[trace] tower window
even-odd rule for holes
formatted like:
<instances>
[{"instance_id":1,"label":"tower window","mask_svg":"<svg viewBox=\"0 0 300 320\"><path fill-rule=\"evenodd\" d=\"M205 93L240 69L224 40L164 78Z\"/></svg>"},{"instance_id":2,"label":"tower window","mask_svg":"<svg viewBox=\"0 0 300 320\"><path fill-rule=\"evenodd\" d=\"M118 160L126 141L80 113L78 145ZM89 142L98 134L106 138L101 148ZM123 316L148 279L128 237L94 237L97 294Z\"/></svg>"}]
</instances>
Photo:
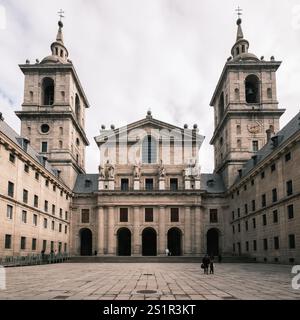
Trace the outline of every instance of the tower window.
<instances>
[{"instance_id":1,"label":"tower window","mask_svg":"<svg viewBox=\"0 0 300 320\"><path fill-rule=\"evenodd\" d=\"M238 125L236 127L236 134L239 135L241 134L241 127L242 126Z\"/></svg>"},{"instance_id":2,"label":"tower window","mask_svg":"<svg viewBox=\"0 0 300 320\"><path fill-rule=\"evenodd\" d=\"M60 56L63 57L63 50L61 48L60 52Z\"/></svg>"},{"instance_id":3,"label":"tower window","mask_svg":"<svg viewBox=\"0 0 300 320\"><path fill-rule=\"evenodd\" d=\"M238 46L236 49L236 54L239 55L240 54L240 50Z\"/></svg>"},{"instance_id":4,"label":"tower window","mask_svg":"<svg viewBox=\"0 0 300 320\"><path fill-rule=\"evenodd\" d=\"M79 122L80 119L80 113L81 111L80 100L77 94L76 93L75 100L75 111L76 117Z\"/></svg>"},{"instance_id":5,"label":"tower window","mask_svg":"<svg viewBox=\"0 0 300 320\"><path fill-rule=\"evenodd\" d=\"M267 95L268 99L272 99L272 90L273 89L269 88L267 90Z\"/></svg>"},{"instance_id":6,"label":"tower window","mask_svg":"<svg viewBox=\"0 0 300 320\"><path fill-rule=\"evenodd\" d=\"M253 152L257 152L258 150L258 142L259 141L256 140L252 141L252 150Z\"/></svg>"},{"instance_id":7,"label":"tower window","mask_svg":"<svg viewBox=\"0 0 300 320\"><path fill-rule=\"evenodd\" d=\"M48 151L48 143L46 142L42 142L41 147L41 152L45 152L44 153Z\"/></svg>"},{"instance_id":8,"label":"tower window","mask_svg":"<svg viewBox=\"0 0 300 320\"><path fill-rule=\"evenodd\" d=\"M241 140L239 138L237 141L237 148L239 148L240 150L241 146Z\"/></svg>"},{"instance_id":9,"label":"tower window","mask_svg":"<svg viewBox=\"0 0 300 320\"><path fill-rule=\"evenodd\" d=\"M50 129L49 125L48 124L45 124L41 125L41 132L44 133L48 133Z\"/></svg>"},{"instance_id":10,"label":"tower window","mask_svg":"<svg viewBox=\"0 0 300 320\"><path fill-rule=\"evenodd\" d=\"M240 93L238 88L236 88L235 91L235 100L238 101L239 101L240 97Z\"/></svg>"},{"instance_id":11,"label":"tower window","mask_svg":"<svg viewBox=\"0 0 300 320\"><path fill-rule=\"evenodd\" d=\"M79 146L80 145L80 141L77 137L76 139L76 145Z\"/></svg>"},{"instance_id":12,"label":"tower window","mask_svg":"<svg viewBox=\"0 0 300 320\"><path fill-rule=\"evenodd\" d=\"M142 162L151 164L152 163L156 163L157 159L157 143L155 139L150 135L149 135L145 137L142 144Z\"/></svg>"},{"instance_id":13,"label":"tower window","mask_svg":"<svg viewBox=\"0 0 300 320\"><path fill-rule=\"evenodd\" d=\"M257 76L253 75L249 75L246 79L245 82L246 103L259 103L259 80Z\"/></svg>"},{"instance_id":14,"label":"tower window","mask_svg":"<svg viewBox=\"0 0 300 320\"><path fill-rule=\"evenodd\" d=\"M33 100L33 91L31 91L29 92L30 96L30 102L34 101Z\"/></svg>"},{"instance_id":15,"label":"tower window","mask_svg":"<svg viewBox=\"0 0 300 320\"><path fill-rule=\"evenodd\" d=\"M55 47L55 54L58 55L58 49L59 48Z\"/></svg>"},{"instance_id":16,"label":"tower window","mask_svg":"<svg viewBox=\"0 0 300 320\"><path fill-rule=\"evenodd\" d=\"M63 135L63 127L61 127L59 128L60 134L61 135Z\"/></svg>"},{"instance_id":17,"label":"tower window","mask_svg":"<svg viewBox=\"0 0 300 320\"><path fill-rule=\"evenodd\" d=\"M44 78L42 87L43 91L43 104L46 105L53 105L54 101L54 80L50 78Z\"/></svg>"},{"instance_id":18,"label":"tower window","mask_svg":"<svg viewBox=\"0 0 300 320\"><path fill-rule=\"evenodd\" d=\"M62 149L63 147L63 141L60 140L59 143L59 148Z\"/></svg>"},{"instance_id":19,"label":"tower window","mask_svg":"<svg viewBox=\"0 0 300 320\"><path fill-rule=\"evenodd\" d=\"M220 96L218 108L219 110L219 121L221 120L224 114L224 93L222 92Z\"/></svg>"},{"instance_id":20,"label":"tower window","mask_svg":"<svg viewBox=\"0 0 300 320\"><path fill-rule=\"evenodd\" d=\"M245 45L242 45L242 53L246 52L245 51Z\"/></svg>"}]
</instances>

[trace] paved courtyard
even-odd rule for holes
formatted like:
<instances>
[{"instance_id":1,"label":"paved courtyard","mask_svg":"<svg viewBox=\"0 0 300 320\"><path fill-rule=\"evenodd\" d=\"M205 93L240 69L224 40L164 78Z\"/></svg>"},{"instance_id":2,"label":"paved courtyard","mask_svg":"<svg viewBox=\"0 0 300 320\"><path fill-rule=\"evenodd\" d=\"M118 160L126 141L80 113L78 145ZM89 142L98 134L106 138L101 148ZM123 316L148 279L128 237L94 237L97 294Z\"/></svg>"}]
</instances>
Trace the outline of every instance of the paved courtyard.
<instances>
[{"instance_id":1,"label":"paved courtyard","mask_svg":"<svg viewBox=\"0 0 300 320\"><path fill-rule=\"evenodd\" d=\"M165 300L180 300L251 299L300 299L300 290L293 290L291 286L292 277L291 266L281 265L255 264L216 264L216 273L212 275L204 275L198 263L180 263L176 264L166 263L120 263L66 263L48 265L8 268L6 270L7 286L6 290L0 290L0 299L56 299L71 300L75 299L102 300L136 300L144 299ZM155 293L140 293L139 290L153 290Z\"/></svg>"}]
</instances>

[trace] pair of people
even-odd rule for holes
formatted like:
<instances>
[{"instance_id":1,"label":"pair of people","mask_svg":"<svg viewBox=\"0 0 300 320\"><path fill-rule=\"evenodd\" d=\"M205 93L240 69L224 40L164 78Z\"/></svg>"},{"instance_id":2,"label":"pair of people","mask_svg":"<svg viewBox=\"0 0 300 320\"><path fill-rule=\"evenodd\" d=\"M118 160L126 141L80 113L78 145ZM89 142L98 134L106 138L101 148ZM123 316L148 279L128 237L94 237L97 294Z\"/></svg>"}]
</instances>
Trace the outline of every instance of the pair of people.
<instances>
[{"instance_id":1,"label":"pair of people","mask_svg":"<svg viewBox=\"0 0 300 320\"><path fill-rule=\"evenodd\" d=\"M171 256L171 253L169 249L167 247L165 251L166 255L167 256Z\"/></svg>"},{"instance_id":2,"label":"pair of people","mask_svg":"<svg viewBox=\"0 0 300 320\"><path fill-rule=\"evenodd\" d=\"M210 256L210 257L206 254L202 260L202 267L204 270L204 274L208 274L208 269L210 269L210 274L214 274L214 256Z\"/></svg>"}]
</instances>

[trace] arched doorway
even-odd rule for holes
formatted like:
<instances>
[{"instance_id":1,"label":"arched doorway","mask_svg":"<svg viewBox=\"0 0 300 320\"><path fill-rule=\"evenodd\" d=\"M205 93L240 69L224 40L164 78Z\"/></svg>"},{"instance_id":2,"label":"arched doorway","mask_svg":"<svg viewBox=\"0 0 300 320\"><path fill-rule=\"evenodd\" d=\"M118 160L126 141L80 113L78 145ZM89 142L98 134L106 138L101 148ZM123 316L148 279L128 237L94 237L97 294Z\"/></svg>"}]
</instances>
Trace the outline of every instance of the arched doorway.
<instances>
[{"instance_id":1,"label":"arched doorway","mask_svg":"<svg viewBox=\"0 0 300 320\"><path fill-rule=\"evenodd\" d=\"M182 252L181 247L181 242L182 234L180 229L176 228L173 228L169 229L167 237L168 248L172 256L180 256Z\"/></svg>"},{"instance_id":2,"label":"arched doorway","mask_svg":"<svg viewBox=\"0 0 300 320\"><path fill-rule=\"evenodd\" d=\"M131 233L129 229L125 228L120 228L117 233L118 249L118 255L121 256L131 256Z\"/></svg>"},{"instance_id":3,"label":"arched doorway","mask_svg":"<svg viewBox=\"0 0 300 320\"><path fill-rule=\"evenodd\" d=\"M80 254L83 256L88 256L92 255L92 233L90 229L85 228L80 230Z\"/></svg>"},{"instance_id":4,"label":"arched doorway","mask_svg":"<svg viewBox=\"0 0 300 320\"><path fill-rule=\"evenodd\" d=\"M142 255L145 256L156 256L157 254L157 236L156 231L152 228L145 228L142 233Z\"/></svg>"},{"instance_id":5,"label":"arched doorway","mask_svg":"<svg viewBox=\"0 0 300 320\"><path fill-rule=\"evenodd\" d=\"M211 228L213 229L209 229L207 233L207 254L217 256L219 253L219 230L215 228Z\"/></svg>"}]
</instances>

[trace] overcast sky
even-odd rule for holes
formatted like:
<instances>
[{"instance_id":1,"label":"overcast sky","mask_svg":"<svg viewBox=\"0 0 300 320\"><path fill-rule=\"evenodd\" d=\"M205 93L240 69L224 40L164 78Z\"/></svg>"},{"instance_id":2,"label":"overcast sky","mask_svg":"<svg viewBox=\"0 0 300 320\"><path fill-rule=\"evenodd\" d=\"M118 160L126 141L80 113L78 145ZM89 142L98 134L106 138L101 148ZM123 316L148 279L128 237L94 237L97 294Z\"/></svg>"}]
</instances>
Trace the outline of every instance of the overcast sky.
<instances>
[{"instance_id":1,"label":"overcast sky","mask_svg":"<svg viewBox=\"0 0 300 320\"><path fill-rule=\"evenodd\" d=\"M201 134L206 137L200 151L200 162L203 172L213 172L213 148L209 144L213 129L213 110L208 104L236 37L236 17L235 10L238 5L243 8L243 29L245 38L250 42L250 51L259 57L263 55L267 61L273 55L284 62L277 73L278 96L280 107L288 109L280 121L282 126L299 111L300 91L300 1L263 0L259 1L181 0L53 0L49 1L33 0L16 0L0 1L0 110L8 123L19 132L20 124L13 111L21 109L24 77L18 66L28 58L33 62L50 54L50 44L54 41L57 31L57 12L61 8L65 11L64 28L64 40L88 98L91 106L86 113L86 130L90 143L86 155L87 173L96 172L99 161L99 153L93 138L98 135L101 124L121 126L145 117L147 109L151 108L154 118L182 127L186 122L191 127L194 123L198 124Z\"/></svg>"}]
</instances>

